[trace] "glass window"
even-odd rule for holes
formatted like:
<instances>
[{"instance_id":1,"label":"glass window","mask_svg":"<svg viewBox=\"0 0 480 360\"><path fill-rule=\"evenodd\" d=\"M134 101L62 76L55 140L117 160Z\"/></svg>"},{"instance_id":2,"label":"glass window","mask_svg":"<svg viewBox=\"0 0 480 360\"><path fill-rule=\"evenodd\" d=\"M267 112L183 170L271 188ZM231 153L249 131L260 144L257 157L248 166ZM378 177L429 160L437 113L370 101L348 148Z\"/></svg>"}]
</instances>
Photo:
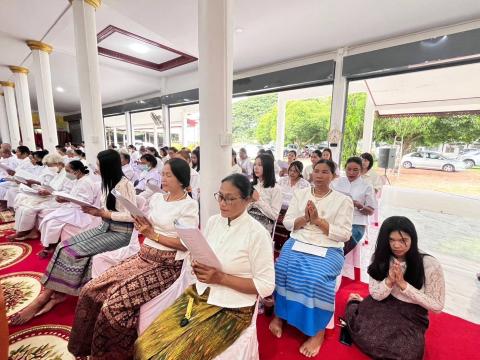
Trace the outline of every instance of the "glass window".
<instances>
[{"instance_id":1,"label":"glass window","mask_svg":"<svg viewBox=\"0 0 480 360\"><path fill-rule=\"evenodd\" d=\"M131 113L131 117L132 131L134 135L134 142L137 147L142 145L147 146L152 146L158 148L165 145L165 125L162 118L162 112L160 108L156 110L150 110L141 112Z\"/></svg>"},{"instance_id":2,"label":"glass window","mask_svg":"<svg viewBox=\"0 0 480 360\"><path fill-rule=\"evenodd\" d=\"M127 147L127 130L125 117L124 113L120 115L105 117L104 119L105 137L107 146L114 145L118 147Z\"/></svg>"},{"instance_id":3,"label":"glass window","mask_svg":"<svg viewBox=\"0 0 480 360\"><path fill-rule=\"evenodd\" d=\"M190 105L178 106L169 108L170 120L171 144L177 148L188 147L192 149L199 145L200 145L200 123L199 104L192 104Z\"/></svg>"}]
</instances>

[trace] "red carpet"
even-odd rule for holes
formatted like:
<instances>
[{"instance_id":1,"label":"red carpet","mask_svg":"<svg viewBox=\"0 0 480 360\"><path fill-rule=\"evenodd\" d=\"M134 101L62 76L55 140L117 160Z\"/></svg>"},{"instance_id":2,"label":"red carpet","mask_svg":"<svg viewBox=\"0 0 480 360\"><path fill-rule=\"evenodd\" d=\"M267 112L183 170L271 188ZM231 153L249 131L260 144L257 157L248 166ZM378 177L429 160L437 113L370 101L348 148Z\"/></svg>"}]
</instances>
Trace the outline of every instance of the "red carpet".
<instances>
[{"instance_id":1,"label":"red carpet","mask_svg":"<svg viewBox=\"0 0 480 360\"><path fill-rule=\"evenodd\" d=\"M458 359L467 360L480 359L479 345L480 341L480 326L450 315L443 314L430 314L430 326L427 332L426 340L427 344L425 358L427 360L454 360ZM286 360L305 359L297 350L305 338L301 333L290 326L285 326L283 339L275 339L268 330L268 324L271 318L260 315L258 319L258 334L260 345L260 360ZM49 324L66 325L71 326L76 302L76 298L71 297L64 303L59 305L51 312L36 318L26 325L10 328L10 334L37 325ZM340 328L336 327L334 331L327 332L327 336L318 358L329 359L340 359L358 360L369 359L354 346L350 347L343 345L338 341ZM31 254L24 260L7 268L0 270L0 275L8 274L21 271L31 271L44 272L49 260L40 260L36 254L41 250L40 242L36 241L28 241L32 248ZM350 292L357 292L363 295L368 294L368 287L363 284L344 278L336 299L337 307L336 317L344 312L346 300ZM5 238L10 232L0 231L0 242L6 242Z\"/></svg>"}]
</instances>

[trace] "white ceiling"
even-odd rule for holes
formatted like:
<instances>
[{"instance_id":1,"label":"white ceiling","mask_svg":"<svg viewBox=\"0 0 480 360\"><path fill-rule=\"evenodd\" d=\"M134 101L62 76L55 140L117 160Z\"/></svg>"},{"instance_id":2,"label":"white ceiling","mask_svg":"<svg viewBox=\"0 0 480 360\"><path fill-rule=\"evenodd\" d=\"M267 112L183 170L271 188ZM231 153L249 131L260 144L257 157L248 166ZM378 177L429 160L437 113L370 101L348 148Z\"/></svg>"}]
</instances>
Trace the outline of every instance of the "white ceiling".
<instances>
[{"instance_id":1,"label":"white ceiling","mask_svg":"<svg viewBox=\"0 0 480 360\"><path fill-rule=\"evenodd\" d=\"M236 72L328 51L345 46L351 46L480 18L480 2L476 0L462 0L461 5L451 0L408 0L396 1L374 0L234 0L234 26L244 31L235 33L234 44L234 68ZM72 13L68 0L0 0L0 10L2 17L0 24L0 80L13 79L6 65L19 65L30 66L29 50L24 41L28 39L42 40L53 45L54 51L51 56L52 86L65 88L65 93L54 92L56 112L68 113L80 111L75 59ZM104 0L96 14L97 33L109 25L113 25L195 56L198 56L197 31L197 0ZM163 73L120 62L100 56L101 91L103 104L115 103L149 94L161 93L165 83L163 78L196 70L196 62ZM36 108L33 77L29 75L33 108Z\"/></svg>"}]
</instances>

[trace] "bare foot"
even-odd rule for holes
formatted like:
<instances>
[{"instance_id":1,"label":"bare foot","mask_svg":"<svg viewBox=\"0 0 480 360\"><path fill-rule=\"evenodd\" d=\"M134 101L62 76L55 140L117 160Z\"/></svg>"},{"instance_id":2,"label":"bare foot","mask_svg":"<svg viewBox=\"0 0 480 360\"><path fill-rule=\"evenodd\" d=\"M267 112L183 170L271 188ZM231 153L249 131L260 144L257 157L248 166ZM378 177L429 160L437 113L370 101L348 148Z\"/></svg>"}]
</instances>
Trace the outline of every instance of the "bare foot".
<instances>
[{"instance_id":1,"label":"bare foot","mask_svg":"<svg viewBox=\"0 0 480 360\"><path fill-rule=\"evenodd\" d=\"M269 329L274 336L278 338L281 338L283 331L283 320L276 316L275 316L269 325Z\"/></svg>"},{"instance_id":2,"label":"bare foot","mask_svg":"<svg viewBox=\"0 0 480 360\"><path fill-rule=\"evenodd\" d=\"M17 236L16 239L20 241L32 239L38 239L40 235L40 233L36 230L35 229L27 233L23 236Z\"/></svg>"},{"instance_id":3,"label":"bare foot","mask_svg":"<svg viewBox=\"0 0 480 360\"><path fill-rule=\"evenodd\" d=\"M8 235L7 238L9 241L13 241L18 239L18 238L23 236L27 234L27 232L23 231L21 232L16 232L13 234Z\"/></svg>"},{"instance_id":4,"label":"bare foot","mask_svg":"<svg viewBox=\"0 0 480 360\"><path fill-rule=\"evenodd\" d=\"M300 353L307 357L315 357L319 352L324 340L325 331L323 330L316 335L306 340L299 349Z\"/></svg>"},{"instance_id":5,"label":"bare foot","mask_svg":"<svg viewBox=\"0 0 480 360\"><path fill-rule=\"evenodd\" d=\"M355 293L351 293L348 298L347 302L349 302L353 300L356 301L361 301L359 302L363 301L363 296L362 298L359 294Z\"/></svg>"},{"instance_id":6,"label":"bare foot","mask_svg":"<svg viewBox=\"0 0 480 360\"><path fill-rule=\"evenodd\" d=\"M43 306L49 302L53 293L50 291L44 291L34 302L19 312L14 315L10 320L10 325L16 325L14 326L22 325L29 321L34 317L35 317L38 311L43 308Z\"/></svg>"},{"instance_id":7,"label":"bare foot","mask_svg":"<svg viewBox=\"0 0 480 360\"><path fill-rule=\"evenodd\" d=\"M35 315L35 316L39 316L48 312L53 309L56 305L61 303L65 301L67 296L63 294L61 294L55 293L52 297Z\"/></svg>"}]
</instances>

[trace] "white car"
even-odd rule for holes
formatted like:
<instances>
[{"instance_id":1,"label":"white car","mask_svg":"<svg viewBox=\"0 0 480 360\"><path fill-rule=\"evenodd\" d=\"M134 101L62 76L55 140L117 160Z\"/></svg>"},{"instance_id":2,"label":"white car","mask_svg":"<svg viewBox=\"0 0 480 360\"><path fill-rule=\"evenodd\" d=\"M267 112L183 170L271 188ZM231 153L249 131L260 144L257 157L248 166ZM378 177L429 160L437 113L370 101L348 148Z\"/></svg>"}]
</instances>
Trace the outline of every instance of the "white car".
<instances>
[{"instance_id":1,"label":"white car","mask_svg":"<svg viewBox=\"0 0 480 360\"><path fill-rule=\"evenodd\" d=\"M471 168L474 166L480 166L480 150L476 150L470 151L458 157L457 159L462 161L466 164L466 168Z\"/></svg>"},{"instance_id":2,"label":"white car","mask_svg":"<svg viewBox=\"0 0 480 360\"><path fill-rule=\"evenodd\" d=\"M462 161L454 159L450 159L437 152L425 151L418 151L403 156L401 162L402 166L407 169L412 168L418 168L429 169L442 170L448 172L460 171L465 170L466 164Z\"/></svg>"}]
</instances>

